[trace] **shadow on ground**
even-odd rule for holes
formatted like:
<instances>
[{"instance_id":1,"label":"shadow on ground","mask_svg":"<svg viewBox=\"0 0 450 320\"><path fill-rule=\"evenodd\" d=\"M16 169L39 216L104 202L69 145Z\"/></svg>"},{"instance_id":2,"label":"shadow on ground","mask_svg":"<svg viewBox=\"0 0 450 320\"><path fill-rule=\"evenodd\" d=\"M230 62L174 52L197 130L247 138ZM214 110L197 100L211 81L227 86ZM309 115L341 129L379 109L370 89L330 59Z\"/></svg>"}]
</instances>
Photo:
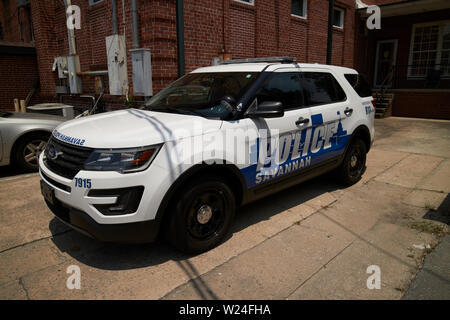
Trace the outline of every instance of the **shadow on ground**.
<instances>
[{"instance_id":1,"label":"shadow on ground","mask_svg":"<svg viewBox=\"0 0 450 320\"><path fill-rule=\"evenodd\" d=\"M0 178L3 178L10 177L22 174L28 174L33 172L27 172L20 169L16 167L11 165L6 165L8 166L1 166L0 169Z\"/></svg>"},{"instance_id":2,"label":"shadow on ground","mask_svg":"<svg viewBox=\"0 0 450 320\"><path fill-rule=\"evenodd\" d=\"M448 225L450 225L450 194L446 194L448 195L446 197L437 210L430 210L422 217L425 219L432 220L444 223Z\"/></svg>"},{"instance_id":3,"label":"shadow on ground","mask_svg":"<svg viewBox=\"0 0 450 320\"><path fill-rule=\"evenodd\" d=\"M50 221L49 228L53 235L52 240L59 250L68 254L79 262L89 266L105 270L126 270L158 265L170 260L177 261L183 271L192 278L198 276L194 266L188 260L191 256L180 253L167 244L160 240L154 243L148 244L133 245L102 243L73 231L64 231L64 225L55 218ZM235 234L254 224L268 219L288 209L299 205L322 194L339 189L339 185L333 181L332 176L317 178L293 187L258 201L240 208L235 218L230 234L224 241L227 241Z\"/></svg>"}]
</instances>

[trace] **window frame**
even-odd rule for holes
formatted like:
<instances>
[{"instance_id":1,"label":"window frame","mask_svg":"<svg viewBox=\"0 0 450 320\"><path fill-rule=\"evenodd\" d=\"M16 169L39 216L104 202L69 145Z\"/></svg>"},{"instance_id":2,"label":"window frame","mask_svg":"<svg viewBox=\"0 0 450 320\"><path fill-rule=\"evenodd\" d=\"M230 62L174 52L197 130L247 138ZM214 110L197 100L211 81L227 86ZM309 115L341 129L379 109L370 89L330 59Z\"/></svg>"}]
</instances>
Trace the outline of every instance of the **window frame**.
<instances>
[{"instance_id":1,"label":"window frame","mask_svg":"<svg viewBox=\"0 0 450 320\"><path fill-rule=\"evenodd\" d=\"M333 27L341 29L343 29L345 24L345 9L337 7L334 7L333 10ZM340 13L341 21L341 25L335 25L334 16L334 10L341 12Z\"/></svg>"},{"instance_id":2,"label":"window frame","mask_svg":"<svg viewBox=\"0 0 450 320\"><path fill-rule=\"evenodd\" d=\"M241 0L233 0L233 1L247 5L249 5L254 6L255 2L255 0L247 0L249 1Z\"/></svg>"},{"instance_id":3,"label":"window frame","mask_svg":"<svg viewBox=\"0 0 450 320\"><path fill-rule=\"evenodd\" d=\"M261 89L277 75L282 74L294 74L297 76L299 84L299 90L301 94L302 101L302 105L301 106L293 107L288 107L288 108L283 105L284 112L285 111L299 110L302 109L309 108L309 102L307 98L308 97L305 97L304 91L301 85L301 71L279 71L273 70L275 71L271 71L267 78L265 79L257 89L254 94L254 96L250 103L249 104L249 108L253 101L257 98L259 90Z\"/></svg>"},{"instance_id":4,"label":"window frame","mask_svg":"<svg viewBox=\"0 0 450 320\"><path fill-rule=\"evenodd\" d=\"M94 6L98 4L103 2L105 0L96 0L98 1L94 0L89 0L89 6Z\"/></svg>"},{"instance_id":5,"label":"window frame","mask_svg":"<svg viewBox=\"0 0 450 320\"><path fill-rule=\"evenodd\" d=\"M348 101L348 95L346 91L343 86L342 86L334 73L330 70L306 70L304 69L300 71L300 78L303 79L305 73L322 73L331 75L334 80L335 80L335 84L333 84L334 89L336 90L336 83L341 89L344 94L344 99L339 101L333 101L328 103L312 104L311 105L310 95L306 93L307 89L302 86L303 93L304 97L305 106L310 107L308 108L313 108L321 106L334 104L339 103L343 103L347 101Z\"/></svg>"},{"instance_id":6,"label":"window frame","mask_svg":"<svg viewBox=\"0 0 450 320\"><path fill-rule=\"evenodd\" d=\"M292 0L291 1L291 16L294 17L295 17L303 19L307 19L308 15L307 11L308 7L307 2L308 4L308 0L303 0L303 8L304 16L301 16L293 13L292 10Z\"/></svg>"},{"instance_id":7,"label":"window frame","mask_svg":"<svg viewBox=\"0 0 450 320\"><path fill-rule=\"evenodd\" d=\"M422 80L427 78L427 74L421 75L411 75L412 66L414 50L413 51L414 45L414 41L416 30L417 28L438 25L439 27L438 39L437 40L436 57L434 63L435 69L440 70L440 65L442 53L443 39L443 32L445 24L450 24L450 20L439 20L437 21L413 24L412 26L409 52L407 72L407 80ZM441 74L441 78L447 79L450 78L450 74L445 75ZM449 49L445 49L446 52Z\"/></svg>"}]
</instances>

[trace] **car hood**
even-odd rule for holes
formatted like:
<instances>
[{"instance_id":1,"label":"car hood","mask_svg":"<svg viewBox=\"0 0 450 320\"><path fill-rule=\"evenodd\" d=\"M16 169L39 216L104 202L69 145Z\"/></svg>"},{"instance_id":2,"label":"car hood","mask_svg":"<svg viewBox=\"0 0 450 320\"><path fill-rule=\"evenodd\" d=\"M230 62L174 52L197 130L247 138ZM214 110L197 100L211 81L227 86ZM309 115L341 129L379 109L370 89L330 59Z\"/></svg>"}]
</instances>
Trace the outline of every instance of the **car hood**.
<instances>
[{"instance_id":1,"label":"car hood","mask_svg":"<svg viewBox=\"0 0 450 320\"><path fill-rule=\"evenodd\" d=\"M99 114L68 121L58 126L53 133L55 137L68 143L94 148L126 148L153 145L169 141L203 134L216 131L221 127L222 120L211 120L198 116L160 112L148 111L136 109L122 110Z\"/></svg>"}]
</instances>

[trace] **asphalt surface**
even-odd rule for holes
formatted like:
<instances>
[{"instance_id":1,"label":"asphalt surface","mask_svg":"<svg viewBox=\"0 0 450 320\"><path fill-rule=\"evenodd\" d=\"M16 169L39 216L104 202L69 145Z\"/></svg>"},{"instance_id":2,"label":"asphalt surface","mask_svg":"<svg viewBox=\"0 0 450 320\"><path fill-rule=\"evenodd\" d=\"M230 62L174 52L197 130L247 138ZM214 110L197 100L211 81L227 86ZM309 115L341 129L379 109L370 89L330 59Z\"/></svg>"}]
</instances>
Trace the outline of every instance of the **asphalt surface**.
<instances>
[{"instance_id":1,"label":"asphalt surface","mask_svg":"<svg viewBox=\"0 0 450 320\"><path fill-rule=\"evenodd\" d=\"M450 236L446 236L441 242L430 254L426 256L424 264L410 286L403 299L408 300L450 300Z\"/></svg>"}]
</instances>

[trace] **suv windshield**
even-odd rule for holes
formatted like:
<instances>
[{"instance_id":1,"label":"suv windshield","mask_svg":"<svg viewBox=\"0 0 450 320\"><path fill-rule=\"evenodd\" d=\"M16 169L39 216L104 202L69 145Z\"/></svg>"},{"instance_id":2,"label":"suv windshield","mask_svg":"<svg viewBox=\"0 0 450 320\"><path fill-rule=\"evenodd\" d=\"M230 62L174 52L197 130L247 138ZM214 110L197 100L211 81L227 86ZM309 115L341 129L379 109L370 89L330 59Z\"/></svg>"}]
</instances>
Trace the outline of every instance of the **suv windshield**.
<instances>
[{"instance_id":1,"label":"suv windshield","mask_svg":"<svg viewBox=\"0 0 450 320\"><path fill-rule=\"evenodd\" d=\"M196 114L207 118L226 119L230 118L235 112L235 106L258 76L258 72L224 72L222 73L191 73L179 79L150 99L145 105L146 109L158 111L173 112L191 114Z\"/></svg>"}]
</instances>

